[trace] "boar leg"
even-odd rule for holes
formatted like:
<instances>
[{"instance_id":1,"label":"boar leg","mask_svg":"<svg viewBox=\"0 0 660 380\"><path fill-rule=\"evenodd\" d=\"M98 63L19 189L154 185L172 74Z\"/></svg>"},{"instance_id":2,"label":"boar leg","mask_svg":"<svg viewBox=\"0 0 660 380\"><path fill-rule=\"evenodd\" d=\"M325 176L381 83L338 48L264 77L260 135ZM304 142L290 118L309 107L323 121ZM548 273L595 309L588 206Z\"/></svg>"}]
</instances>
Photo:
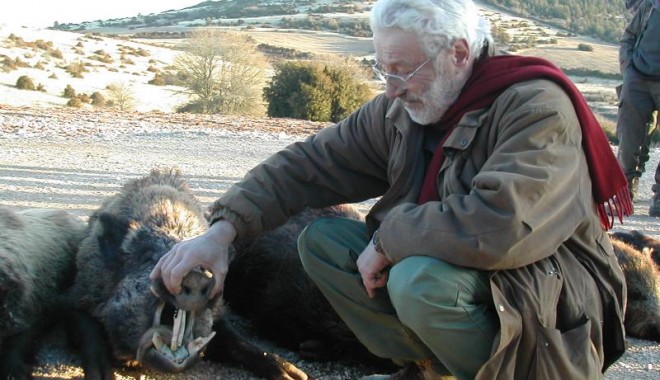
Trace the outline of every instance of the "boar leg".
<instances>
[{"instance_id":1,"label":"boar leg","mask_svg":"<svg viewBox=\"0 0 660 380\"><path fill-rule=\"evenodd\" d=\"M32 379L32 368L36 361L35 356L38 346L39 338L47 331L47 326L43 325L35 325L28 329L7 338L1 342L0 359L0 379L6 379L25 380Z\"/></svg>"},{"instance_id":2,"label":"boar leg","mask_svg":"<svg viewBox=\"0 0 660 380\"><path fill-rule=\"evenodd\" d=\"M70 308L67 312L63 322L69 343L73 348L77 350L80 356L85 376L85 380L111 380L115 379L112 365L113 360L109 341L100 322L82 311Z\"/></svg>"}]
</instances>

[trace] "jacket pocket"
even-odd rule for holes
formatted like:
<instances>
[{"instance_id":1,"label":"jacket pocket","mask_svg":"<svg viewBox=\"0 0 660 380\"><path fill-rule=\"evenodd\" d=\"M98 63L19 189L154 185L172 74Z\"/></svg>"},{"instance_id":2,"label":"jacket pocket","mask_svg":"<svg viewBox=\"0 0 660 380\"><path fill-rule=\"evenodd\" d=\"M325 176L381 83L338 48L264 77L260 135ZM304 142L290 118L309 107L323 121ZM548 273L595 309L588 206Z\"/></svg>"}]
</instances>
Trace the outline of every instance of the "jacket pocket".
<instances>
[{"instance_id":1,"label":"jacket pocket","mask_svg":"<svg viewBox=\"0 0 660 380\"><path fill-rule=\"evenodd\" d=\"M534 363L531 368L529 379L565 379L578 380L583 379L587 380L602 379L601 366L597 350L590 338L591 321L585 315L575 328L563 332L553 328L539 328L537 339L538 344L536 348Z\"/></svg>"}]
</instances>

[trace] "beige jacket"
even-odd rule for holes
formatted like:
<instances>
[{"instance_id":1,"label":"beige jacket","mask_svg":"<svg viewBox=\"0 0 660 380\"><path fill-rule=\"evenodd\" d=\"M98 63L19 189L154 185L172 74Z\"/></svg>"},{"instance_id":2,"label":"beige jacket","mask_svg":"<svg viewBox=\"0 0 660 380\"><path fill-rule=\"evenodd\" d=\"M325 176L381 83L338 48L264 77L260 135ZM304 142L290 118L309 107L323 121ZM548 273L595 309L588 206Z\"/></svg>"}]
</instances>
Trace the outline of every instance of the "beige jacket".
<instances>
[{"instance_id":1,"label":"beige jacket","mask_svg":"<svg viewBox=\"0 0 660 380\"><path fill-rule=\"evenodd\" d=\"M441 201L418 206L416 200L423 181L425 164L422 153L423 128L412 123L399 101L377 97L336 126L325 129L302 142L295 143L261 163L211 207L212 219L225 218L234 222L240 237L249 237L279 225L306 206L319 207L380 197L366 218L371 232L380 227L382 247L395 262L411 255L430 255L458 265L490 271L494 305L499 312L501 331L493 347L493 355L478 375L478 379L594 379L624 352L623 308L625 301L625 283L608 238L599 221L591 191L591 183L581 144L582 134L570 99L557 85L545 79L516 84L504 92L489 109L467 113L445 143L447 156L437 180Z\"/></svg>"}]
</instances>

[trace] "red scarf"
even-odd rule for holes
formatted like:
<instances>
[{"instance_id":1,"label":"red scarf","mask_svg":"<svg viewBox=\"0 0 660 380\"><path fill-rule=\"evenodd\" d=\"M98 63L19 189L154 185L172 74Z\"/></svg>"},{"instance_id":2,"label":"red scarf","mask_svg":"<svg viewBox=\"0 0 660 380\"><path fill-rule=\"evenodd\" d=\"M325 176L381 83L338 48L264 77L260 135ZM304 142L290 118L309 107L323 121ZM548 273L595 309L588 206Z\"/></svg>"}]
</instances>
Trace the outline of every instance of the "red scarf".
<instances>
[{"instance_id":1,"label":"red scarf","mask_svg":"<svg viewBox=\"0 0 660 380\"><path fill-rule=\"evenodd\" d=\"M448 137L465 113L474 110L488 108L502 92L513 84L534 79L544 78L554 81L564 89L574 105L583 135L582 144L587 160L592 183L592 191L603 226L607 229L612 228L615 213L621 223L624 216L632 215L633 209L626 178L610 146L606 136L581 93L564 73L552 63L542 58L510 55L489 57L484 61L476 64L459 97L445 113L438 125L448 127ZM443 140L438 146L430 162L418 200L419 204L439 199L436 180L444 158ZM608 206L613 211L609 217L607 211Z\"/></svg>"}]
</instances>

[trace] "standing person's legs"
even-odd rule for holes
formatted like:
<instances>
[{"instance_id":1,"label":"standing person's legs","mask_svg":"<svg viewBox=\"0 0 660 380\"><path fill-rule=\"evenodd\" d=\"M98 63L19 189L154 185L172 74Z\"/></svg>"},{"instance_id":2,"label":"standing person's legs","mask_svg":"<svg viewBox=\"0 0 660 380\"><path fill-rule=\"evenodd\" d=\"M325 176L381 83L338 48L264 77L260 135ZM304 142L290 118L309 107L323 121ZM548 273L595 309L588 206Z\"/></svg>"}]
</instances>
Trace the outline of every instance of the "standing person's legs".
<instances>
[{"instance_id":1,"label":"standing person's legs","mask_svg":"<svg viewBox=\"0 0 660 380\"><path fill-rule=\"evenodd\" d=\"M649 83L642 78L633 68L629 67L624 74L623 86L621 90L617 124L617 135L619 142L617 158L629 182L631 195L636 196L636 190L635 186L641 174L639 170L641 149L646 141L646 126L654 109L654 102L648 87Z\"/></svg>"},{"instance_id":2,"label":"standing person's legs","mask_svg":"<svg viewBox=\"0 0 660 380\"><path fill-rule=\"evenodd\" d=\"M653 194L649 208L649 215L655 217L660 217L660 162L657 163L654 179L652 187ZM657 81L650 84L656 112L655 117L656 126L653 126L657 129L660 127L660 81ZM653 149L652 141L651 139L649 149ZM656 129L655 133L659 133Z\"/></svg>"},{"instance_id":3,"label":"standing person's legs","mask_svg":"<svg viewBox=\"0 0 660 380\"><path fill-rule=\"evenodd\" d=\"M660 161L657 165L654 178L654 182L652 186L653 195L651 201L649 208L649 215L655 217L660 217ZM652 127L656 128L660 127L660 81L656 81L649 84L650 91L653 99L655 112L656 110L655 119L656 125ZM650 144L649 149L654 149L652 145L652 139L648 139ZM655 134L659 133L656 129Z\"/></svg>"},{"instance_id":4,"label":"standing person's legs","mask_svg":"<svg viewBox=\"0 0 660 380\"><path fill-rule=\"evenodd\" d=\"M660 194L660 161L659 161L656 167L655 176L654 175L655 182L652 187L652 192L653 190L654 195L656 195Z\"/></svg>"},{"instance_id":5,"label":"standing person's legs","mask_svg":"<svg viewBox=\"0 0 660 380\"><path fill-rule=\"evenodd\" d=\"M392 359L399 363L420 361L435 357L458 378L473 378L483 364L489 357L495 335L499 329L497 317L492 309L492 300L487 273L471 269L461 268L430 257L415 256L406 259L391 267L387 290L381 289L373 299L368 297L356 265L357 258L369 241L364 223L340 218L316 220L301 233L298 243L302 262L309 275L319 287L338 313L365 346L377 356ZM433 369L442 373L444 369L438 366Z\"/></svg>"},{"instance_id":6,"label":"standing person's legs","mask_svg":"<svg viewBox=\"0 0 660 380\"><path fill-rule=\"evenodd\" d=\"M655 217L660 217L660 162L658 162L655 173L655 182L652 186L653 195L651 201L649 208L649 215Z\"/></svg>"},{"instance_id":7,"label":"standing person's legs","mask_svg":"<svg viewBox=\"0 0 660 380\"><path fill-rule=\"evenodd\" d=\"M650 120L645 127L646 133L645 141L640 150L639 165L638 164L639 171L642 176L645 171L646 164L650 159L650 152L652 148L652 140L655 133L656 119L656 113L652 111Z\"/></svg>"}]
</instances>

